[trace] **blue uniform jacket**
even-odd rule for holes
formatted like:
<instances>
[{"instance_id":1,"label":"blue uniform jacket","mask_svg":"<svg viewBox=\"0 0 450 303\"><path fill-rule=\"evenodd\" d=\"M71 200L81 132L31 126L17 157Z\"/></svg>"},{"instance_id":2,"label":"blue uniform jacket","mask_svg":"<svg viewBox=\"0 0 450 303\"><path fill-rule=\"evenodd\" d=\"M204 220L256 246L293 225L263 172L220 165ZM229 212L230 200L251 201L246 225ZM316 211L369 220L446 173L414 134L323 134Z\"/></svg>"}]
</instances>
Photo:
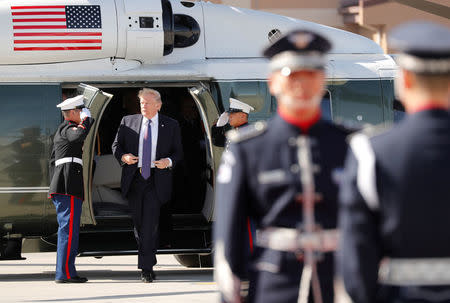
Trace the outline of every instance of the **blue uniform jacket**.
<instances>
[{"instance_id":1,"label":"blue uniform jacket","mask_svg":"<svg viewBox=\"0 0 450 303\"><path fill-rule=\"evenodd\" d=\"M247 215L261 229L268 227L286 227L295 228L302 220L302 204L296 198L303 192L300 180L300 170L297 158L297 146L291 142L301 134L300 129L286 122L277 115L263 129L257 130L253 124L238 131L240 139L231 144L228 152L224 153L217 177L216 204L217 209L214 236L216 244L216 267L219 274L231 281L241 281L245 274L247 260L245 256L247 249L245 227ZM314 164L316 192L322 198L316 204L316 220L325 228L335 228L337 223L337 184L347 149L345 138L349 134L349 130L334 125L327 121L321 120L310 128L308 133L311 139L312 156ZM251 257L250 268L258 269L260 264L269 264L274 271L283 271L283 263L287 260L297 262L294 254L259 248ZM224 293L226 298L234 295ZM220 281L219 288L223 289Z\"/></svg>"},{"instance_id":2,"label":"blue uniform jacket","mask_svg":"<svg viewBox=\"0 0 450 303\"><path fill-rule=\"evenodd\" d=\"M382 297L385 289L378 284L378 264L383 257L400 258L450 257L450 113L443 110L428 110L409 115L392 130L366 136L366 143L355 141L356 137L352 138L340 195L340 226L342 233L341 251L339 261L346 288L355 303L389 302L392 297Z\"/></svg>"}]
</instances>

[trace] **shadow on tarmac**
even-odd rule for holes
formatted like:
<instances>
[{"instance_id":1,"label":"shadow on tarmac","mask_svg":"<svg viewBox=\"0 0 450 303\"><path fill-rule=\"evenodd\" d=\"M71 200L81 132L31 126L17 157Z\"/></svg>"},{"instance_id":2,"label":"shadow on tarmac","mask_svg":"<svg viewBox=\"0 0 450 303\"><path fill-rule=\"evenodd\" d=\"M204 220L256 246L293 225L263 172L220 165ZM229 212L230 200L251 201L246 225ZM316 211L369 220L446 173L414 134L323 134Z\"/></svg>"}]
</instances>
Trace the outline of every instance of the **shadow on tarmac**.
<instances>
[{"instance_id":1,"label":"shadow on tarmac","mask_svg":"<svg viewBox=\"0 0 450 303\"><path fill-rule=\"evenodd\" d=\"M106 296L99 296L79 298L66 298L58 299L30 300L26 300L22 302L74 302L72 301L78 302L96 300L114 300L129 299L144 298L148 298L166 296L186 295L193 294L200 294L215 293L218 291L211 290L209 291L196 291L174 292L167 292L148 294L149 293L139 294L122 295Z\"/></svg>"},{"instance_id":2,"label":"shadow on tarmac","mask_svg":"<svg viewBox=\"0 0 450 303\"><path fill-rule=\"evenodd\" d=\"M140 270L136 269L137 270L91 270L78 270L78 275L89 278L89 283L142 283L140 280ZM158 283L169 282L213 282L213 268L203 269L163 270L165 269L158 270L156 267L155 272L158 278L154 281ZM15 282L19 281L23 282L42 281L54 281L54 271L45 271L41 273L30 273L8 274L0 274L0 282ZM118 282L113 282L110 280L116 281Z\"/></svg>"}]
</instances>

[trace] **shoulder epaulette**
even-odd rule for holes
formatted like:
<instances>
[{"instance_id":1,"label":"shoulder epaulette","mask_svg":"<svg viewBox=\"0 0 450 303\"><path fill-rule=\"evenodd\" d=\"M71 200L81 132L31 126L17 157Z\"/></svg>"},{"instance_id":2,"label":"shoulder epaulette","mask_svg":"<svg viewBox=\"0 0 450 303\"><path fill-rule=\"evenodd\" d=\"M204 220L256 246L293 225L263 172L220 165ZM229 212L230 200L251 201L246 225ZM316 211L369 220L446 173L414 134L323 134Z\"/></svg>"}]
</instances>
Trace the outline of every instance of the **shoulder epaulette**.
<instances>
[{"instance_id":1,"label":"shoulder epaulette","mask_svg":"<svg viewBox=\"0 0 450 303\"><path fill-rule=\"evenodd\" d=\"M231 130L226 133L227 138L230 142L235 143L244 141L253 138L262 134L267 130L267 123L264 121L259 121L257 122L249 125L240 129Z\"/></svg>"}]
</instances>

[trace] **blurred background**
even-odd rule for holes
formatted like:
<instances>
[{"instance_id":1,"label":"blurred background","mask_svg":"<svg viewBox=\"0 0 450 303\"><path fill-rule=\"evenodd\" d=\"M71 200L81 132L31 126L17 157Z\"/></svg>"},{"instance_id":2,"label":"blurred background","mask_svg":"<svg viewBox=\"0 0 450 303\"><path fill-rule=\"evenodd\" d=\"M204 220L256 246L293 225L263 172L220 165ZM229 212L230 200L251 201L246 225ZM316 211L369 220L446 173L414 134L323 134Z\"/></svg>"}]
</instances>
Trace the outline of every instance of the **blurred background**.
<instances>
[{"instance_id":1,"label":"blurred background","mask_svg":"<svg viewBox=\"0 0 450 303\"><path fill-rule=\"evenodd\" d=\"M304 20L318 23L352 32L366 37L375 41L383 48L386 53L393 53L388 44L386 37L390 29L401 23L418 19L426 21L434 21L445 25L450 26L450 0L313 0L210 0L210 2L238 7L264 11Z\"/></svg>"}]
</instances>

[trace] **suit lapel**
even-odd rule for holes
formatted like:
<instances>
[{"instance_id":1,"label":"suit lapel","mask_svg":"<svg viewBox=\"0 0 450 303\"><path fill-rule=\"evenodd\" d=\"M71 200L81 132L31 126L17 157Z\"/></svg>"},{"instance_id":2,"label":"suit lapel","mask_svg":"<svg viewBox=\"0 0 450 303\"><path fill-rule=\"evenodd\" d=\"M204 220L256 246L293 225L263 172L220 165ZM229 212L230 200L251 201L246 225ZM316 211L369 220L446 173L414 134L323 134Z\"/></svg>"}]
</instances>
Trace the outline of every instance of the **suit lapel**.
<instances>
[{"instance_id":1,"label":"suit lapel","mask_svg":"<svg viewBox=\"0 0 450 303\"><path fill-rule=\"evenodd\" d=\"M143 116L139 114L140 115L136 115L136 118L135 118L131 127L136 133L138 135L135 137L137 141L137 142L132 145L136 147L135 152L136 155L138 155L139 149L139 142L140 134L142 123Z\"/></svg>"},{"instance_id":2,"label":"suit lapel","mask_svg":"<svg viewBox=\"0 0 450 303\"><path fill-rule=\"evenodd\" d=\"M164 116L160 114L159 113L158 132L158 136L156 149L156 153L155 157L156 159L160 159L160 156L159 151L160 151L162 146L161 145L163 141L163 138L166 137L166 121Z\"/></svg>"},{"instance_id":3,"label":"suit lapel","mask_svg":"<svg viewBox=\"0 0 450 303\"><path fill-rule=\"evenodd\" d=\"M136 122L135 126L134 124L134 129L137 133L139 136L140 134L142 124L143 116L141 115L136 116L139 117L135 120Z\"/></svg>"}]
</instances>

